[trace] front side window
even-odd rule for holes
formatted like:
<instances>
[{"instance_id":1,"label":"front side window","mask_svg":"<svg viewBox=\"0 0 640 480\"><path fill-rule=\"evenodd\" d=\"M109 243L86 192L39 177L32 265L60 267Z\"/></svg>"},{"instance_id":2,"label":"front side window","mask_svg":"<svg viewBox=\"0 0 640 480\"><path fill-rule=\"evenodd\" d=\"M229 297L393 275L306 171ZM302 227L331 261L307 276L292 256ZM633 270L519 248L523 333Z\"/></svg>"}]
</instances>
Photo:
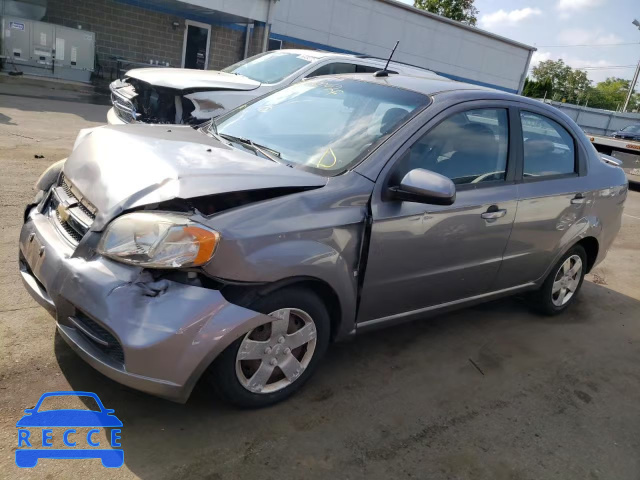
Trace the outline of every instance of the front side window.
<instances>
[{"instance_id":1,"label":"front side window","mask_svg":"<svg viewBox=\"0 0 640 480\"><path fill-rule=\"evenodd\" d=\"M314 58L303 54L280 51L275 51L271 52L266 52L246 59L223 69L223 72L238 74L259 82L269 84L277 83L297 71L313 62Z\"/></svg>"},{"instance_id":2,"label":"front side window","mask_svg":"<svg viewBox=\"0 0 640 480\"><path fill-rule=\"evenodd\" d=\"M576 158L573 138L566 129L556 122L546 117L529 112L521 112L521 116L524 145L524 167L523 174L525 178L569 174L576 172Z\"/></svg>"},{"instance_id":3,"label":"front side window","mask_svg":"<svg viewBox=\"0 0 640 480\"><path fill-rule=\"evenodd\" d=\"M429 104L429 97L413 91L358 80L327 78L319 78L298 83L253 102L220 118L212 129L224 139L240 138L247 139L277 153L276 158L283 163L329 176L336 175L346 170L414 114Z\"/></svg>"},{"instance_id":4,"label":"front side window","mask_svg":"<svg viewBox=\"0 0 640 480\"><path fill-rule=\"evenodd\" d=\"M505 180L509 143L508 114L506 109L476 109L452 115L428 132L414 144L400 162L399 171L394 174L396 183L410 170L418 168L430 170L450 178L457 185Z\"/></svg>"}]
</instances>

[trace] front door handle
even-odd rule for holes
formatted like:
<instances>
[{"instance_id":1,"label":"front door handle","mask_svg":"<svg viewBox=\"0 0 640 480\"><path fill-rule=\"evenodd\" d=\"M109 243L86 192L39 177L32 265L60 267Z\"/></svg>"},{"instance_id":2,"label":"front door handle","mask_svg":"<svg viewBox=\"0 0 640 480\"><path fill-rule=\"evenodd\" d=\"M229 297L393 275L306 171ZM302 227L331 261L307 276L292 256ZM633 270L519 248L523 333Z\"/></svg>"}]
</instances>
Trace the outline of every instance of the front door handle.
<instances>
[{"instance_id":1,"label":"front door handle","mask_svg":"<svg viewBox=\"0 0 640 480\"><path fill-rule=\"evenodd\" d=\"M585 203L586 199L584 194L580 193L577 193L571 201L571 204L581 204Z\"/></svg>"},{"instance_id":2,"label":"front door handle","mask_svg":"<svg viewBox=\"0 0 640 480\"><path fill-rule=\"evenodd\" d=\"M502 217L506 215L507 211L506 209L500 209L496 207L498 206L491 206L487 211L481 214L481 217L486 220L494 220Z\"/></svg>"}]
</instances>

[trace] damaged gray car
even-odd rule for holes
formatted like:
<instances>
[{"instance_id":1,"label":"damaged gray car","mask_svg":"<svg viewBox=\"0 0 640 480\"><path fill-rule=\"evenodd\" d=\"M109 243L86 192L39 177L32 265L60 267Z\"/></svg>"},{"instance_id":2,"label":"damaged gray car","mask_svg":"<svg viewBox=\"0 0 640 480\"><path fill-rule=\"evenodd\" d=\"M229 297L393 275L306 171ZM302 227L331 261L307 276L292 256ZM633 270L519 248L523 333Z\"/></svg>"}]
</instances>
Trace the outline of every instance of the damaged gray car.
<instances>
[{"instance_id":1,"label":"damaged gray car","mask_svg":"<svg viewBox=\"0 0 640 480\"><path fill-rule=\"evenodd\" d=\"M85 361L116 382L176 401L185 402L201 378L229 402L245 407L262 407L289 397L314 373L329 344L369 330L525 291L534 307L547 314L560 314L575 301L585 274L603 259L619 229L628 186L623 170L603 161L574 122L552 107L524 98L457 82L383 74L325 77L302 82L247 104L204 127L145 125L106 126L82 131L69 158L50 167L38 181L36 200L27 208L20 237L20 270L26 288L56 319L59 334Z\"/></svg>"}]
</instances>

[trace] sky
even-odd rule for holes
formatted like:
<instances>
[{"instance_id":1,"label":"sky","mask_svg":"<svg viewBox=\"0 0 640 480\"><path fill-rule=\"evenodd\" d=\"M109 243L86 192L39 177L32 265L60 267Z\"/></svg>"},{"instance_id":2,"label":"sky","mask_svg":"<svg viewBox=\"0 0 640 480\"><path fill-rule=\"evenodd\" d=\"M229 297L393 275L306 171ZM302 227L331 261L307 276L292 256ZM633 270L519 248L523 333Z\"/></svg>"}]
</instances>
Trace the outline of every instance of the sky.
<instances>
[{"instance_id":1,"label":"sky","mask_svg":"<svg viewBox=\"0 0 640 480\"><path fill-rule=\"evenodd\" d=\"M572 67L585 67L589 78L595 83L612 76L631 79L640 57L640 29L631 23L636 17L640 22L640 0L475 0L476 7L479 11L477 27L496 34L533 46L537 48L532 59L532 67L541 61L562 59ZM408 4L413 5L413 0L398 0ZM610 45L630 42L632 45ZM580 47L571 45L590 45ZM640 92L640 85L635 89Z\"/></svg>"}]
</instances>

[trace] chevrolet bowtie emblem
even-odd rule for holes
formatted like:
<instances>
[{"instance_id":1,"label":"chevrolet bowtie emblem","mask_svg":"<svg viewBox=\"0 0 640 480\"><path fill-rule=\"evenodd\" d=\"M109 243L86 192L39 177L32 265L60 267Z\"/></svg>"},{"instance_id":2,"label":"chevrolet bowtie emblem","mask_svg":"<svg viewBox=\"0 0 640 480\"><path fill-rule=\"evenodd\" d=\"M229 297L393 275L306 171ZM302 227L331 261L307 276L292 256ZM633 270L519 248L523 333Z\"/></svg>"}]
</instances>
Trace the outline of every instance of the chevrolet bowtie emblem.
<instances>
[{"instance_id":1,"label":"chevrolet bowtie emblem","mask_svg":"<svg viewBox=\"0 0 640 480\"><path fill-rule=\"evenodd\" d=\"M61 220L67 222L70 216L68 207L65 206L61 204L60 203L57 207L57 212Z\"/></svg>"}]
</instances>

